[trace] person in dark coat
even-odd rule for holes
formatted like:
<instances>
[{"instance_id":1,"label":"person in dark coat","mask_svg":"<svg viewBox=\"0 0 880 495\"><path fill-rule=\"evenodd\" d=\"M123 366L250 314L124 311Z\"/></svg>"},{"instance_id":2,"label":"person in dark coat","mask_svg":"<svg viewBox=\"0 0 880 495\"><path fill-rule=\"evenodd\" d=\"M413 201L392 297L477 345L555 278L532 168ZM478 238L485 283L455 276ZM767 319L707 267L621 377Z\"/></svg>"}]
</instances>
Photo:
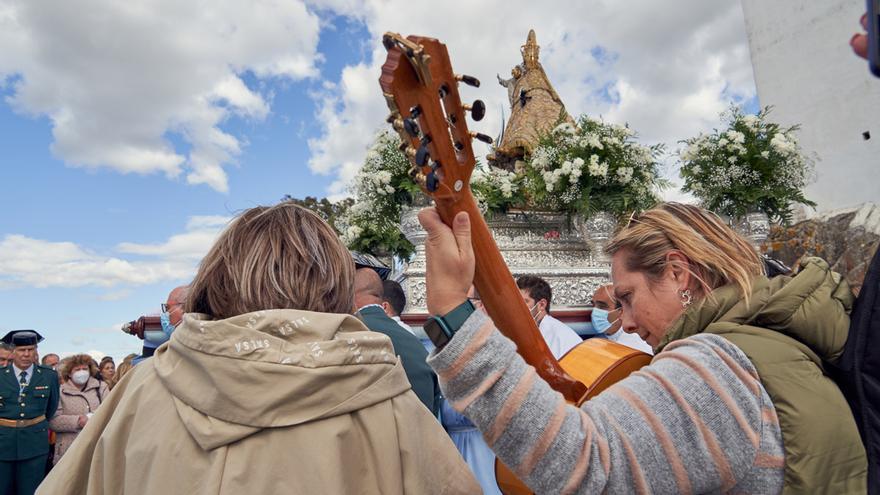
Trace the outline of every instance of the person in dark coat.
<instances>
[{"instance_id":1,"label":"person in dark coat","mask_svg":"<svg viewBox=\"0 0 880 495\"><path fill-rule=\"evenodd\" d=\"M36 352L38 343L44 339L34 330L14 330L4 336L2 341L13 346L12 361L0 370L0 494L32 495L45 476L47 459L49 452L48 420L54 416L59 400L59 385L57 373L49 367L37 364Z\"/></svg>"},{"instance_id":2,"label":"person in dark coat","mask_svg":"<svg viewBox=\"0 0 880 495\"><path fill-rule=\"evenodd\" d=\"M400 358L414 392L430 411L436 415L439 404L435 404L435 397L440 392L436 376L426 362L427 352L420 341L412 334L408 332L386 314L382 306L383 288L382 281L376 272L369 268L361 268L356 271L355 280L355 312L370 330L387 335L391 340L396 353Z\"/></svg>"}]
</instances>

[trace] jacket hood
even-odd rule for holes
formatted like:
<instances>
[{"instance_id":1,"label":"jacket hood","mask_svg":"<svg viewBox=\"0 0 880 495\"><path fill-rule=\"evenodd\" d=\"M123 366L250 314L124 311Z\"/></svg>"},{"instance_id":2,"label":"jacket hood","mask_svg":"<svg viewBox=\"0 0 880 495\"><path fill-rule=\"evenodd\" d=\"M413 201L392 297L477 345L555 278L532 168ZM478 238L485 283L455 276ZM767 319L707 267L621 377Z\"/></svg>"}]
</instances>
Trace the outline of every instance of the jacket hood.
<instances>
[{"instance_id":1,"label":"jacket hood","mask_svg":"<svg viewBox=\"0 0 880 495\"><path fill-rule=\"evenodd\" d=\"M673 324L658 347L658 351L670 342L702 332L711 325L723 322L745 325L776 331L794 339L810 349L820 359L834 363L842 353L849 333L849 316L854 298L847 282L837 273L832 271L824 260L817 258L806 258L801 262L799 272L793 277L780 276L769 279L761 277L754 279L751 294L747 301L735 286L725 286L713 291L712 295L688 310Z\"/></svg>"},{"instance_id":2,"label":"jacket hood","mask_svg":"<svg viewBox=\"0 0 880 495\"><path fill-rule=\"evenodd\" d=\"M385 401L409 390L410 384L387 336L368 330L358 319L350 315L318 313L294 310L270 310L245 314L224 320L212 321L200 314L187 314L168 342L157 350L152 362L159 378L173 397L176 409L189 433L207 450L236 441L266 428L291 426L348 413Z\"/></svg>"}]
</instances>

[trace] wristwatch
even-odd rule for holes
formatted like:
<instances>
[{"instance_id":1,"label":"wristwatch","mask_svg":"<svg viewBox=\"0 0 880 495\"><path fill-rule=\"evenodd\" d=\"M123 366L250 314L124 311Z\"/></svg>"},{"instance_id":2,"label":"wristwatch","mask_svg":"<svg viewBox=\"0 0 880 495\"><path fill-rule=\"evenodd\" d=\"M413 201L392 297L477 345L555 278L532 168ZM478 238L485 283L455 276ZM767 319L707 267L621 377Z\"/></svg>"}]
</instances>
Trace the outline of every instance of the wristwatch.
<instances>
[{"instance_id":1,"label":"wristwatch","mask_svg":"<svg viewBox=\"0 0 880 495\"><path fill-rule=\"evenodd\" d=\"M423 327L425 332L438 350L442 349L452 338L461 327L470 315L476 310L470 300L465 300L464 302L443 316L430 316L427 320Z\"/></svg>"}]
</instances>

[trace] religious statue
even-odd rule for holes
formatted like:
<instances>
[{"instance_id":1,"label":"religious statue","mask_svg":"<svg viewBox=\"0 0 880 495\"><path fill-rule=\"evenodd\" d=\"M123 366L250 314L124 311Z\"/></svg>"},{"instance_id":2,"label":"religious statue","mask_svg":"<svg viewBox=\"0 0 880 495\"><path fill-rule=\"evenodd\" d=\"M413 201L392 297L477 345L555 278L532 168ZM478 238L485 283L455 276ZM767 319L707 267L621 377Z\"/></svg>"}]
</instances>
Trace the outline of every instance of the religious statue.
<instances>
[{"instance_id":1,"label":"religious statue","mask_svg":"<svg viewBox=\"0 0 880 495\"><path fill-rule=\"evenodd\" d=\"M526 43L521 48L523 62L512 69L510 79L503 79L498 75L499 84L507 89L510 106L510 116L498 145L487 159L494 165L511 171L515 169L517 161L521 161L526 153L530 152L537 143L540 135L549 132L562 121L573 122L572 118L566 111L564 105L549 80L539 60L539 48L534 30L530 30Z\"/></svg>"}]
</instances>

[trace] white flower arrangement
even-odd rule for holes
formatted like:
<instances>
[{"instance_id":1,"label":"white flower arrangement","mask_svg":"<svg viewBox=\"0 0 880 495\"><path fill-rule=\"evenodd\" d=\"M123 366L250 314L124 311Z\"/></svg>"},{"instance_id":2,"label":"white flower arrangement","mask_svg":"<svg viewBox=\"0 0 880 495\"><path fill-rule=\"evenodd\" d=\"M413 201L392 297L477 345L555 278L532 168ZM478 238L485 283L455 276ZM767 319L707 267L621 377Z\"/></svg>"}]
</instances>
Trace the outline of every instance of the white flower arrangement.
<instances>
[{"instance_id":1,"label":"white flower arrangement","mask_svg":"<svg viewBox=\"0 0 880 495\"><path fill-rule=\"evenodd\" d=\"M770 108L763 109L756 115L746 115L740 108L734 107L721 115L726 128L683 141L684 146L678 153L681 164L681 175L684 180L683 191L694 193L708 209L734 218L741 217L752 211L762 211L775 221L788 222L794 203L816 206L803 196L803 189L814 177L813 161L804 154L794 135L799 126L784 128L767 120Z\"/></svg>"},{"instance_id":2,"label":"white flower arrangement","mask_svg":"<svg viewBox=\"0 0 880 495\"><path fill-rule=\"evenodd\" d=\"M364 164L354 179L350 189L355 200L353 205L341 215L336 224L342 240L350 249L380 255L392 254L402 258L408 258L414 251L414 247L402 234L398 228L403 205L412 204L413 195L419 190L408 175L411 165L409 161L399 149L400 139L394 132L384 131L379 133L370 149L366 152Z\"/></svg>"},{"instance_id":3,"label":"white flower arrangement","mask_svg":"<svg viewBox=\"0 0 880 495\"><path fill-rule=\"evenodd\" d=\"M527 165L522 172L524 189L528 207L572 213L592 213L598 211L608 211L619 216L624 216L632 211L649 208L659 200L657 193L668 184L659 178L657 158L662 150L661 146L645 146L635 142L635 132L628 127L582 116L576 124L565 122L558 125L547 135L541 138L538 144L527 158Z\"/></svg>"}]
</instances>

